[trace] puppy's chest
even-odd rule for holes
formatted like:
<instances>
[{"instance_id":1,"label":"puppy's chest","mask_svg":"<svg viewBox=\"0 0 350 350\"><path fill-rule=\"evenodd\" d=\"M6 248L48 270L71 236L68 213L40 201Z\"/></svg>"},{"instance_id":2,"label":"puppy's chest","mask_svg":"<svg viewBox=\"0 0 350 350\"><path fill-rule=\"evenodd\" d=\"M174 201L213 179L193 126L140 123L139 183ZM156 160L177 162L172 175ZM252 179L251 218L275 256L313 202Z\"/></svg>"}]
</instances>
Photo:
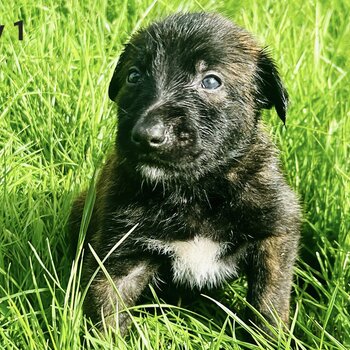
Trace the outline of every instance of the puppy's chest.
<instances>
[{"instance_id":1,"label":"puppy's chest","mask_svg":"<svg viewBox=\"0 0 350 350\"><path fill-rule=\"evenodd\" d=\"M156 239L148 239L146 243L145 248L149 251L155 252L159 254L169 256L171 263L173 281L177 284L188 285L191 289L196 288L201 289L205 287L212 288L220 285L226 280L231 277L237 276L238 272L238 261L241 255L240 253L227 255L228 244L216 242L206 237L196 236L194 238L181 241L164 241Z\"/></svg>"}]
</instances>

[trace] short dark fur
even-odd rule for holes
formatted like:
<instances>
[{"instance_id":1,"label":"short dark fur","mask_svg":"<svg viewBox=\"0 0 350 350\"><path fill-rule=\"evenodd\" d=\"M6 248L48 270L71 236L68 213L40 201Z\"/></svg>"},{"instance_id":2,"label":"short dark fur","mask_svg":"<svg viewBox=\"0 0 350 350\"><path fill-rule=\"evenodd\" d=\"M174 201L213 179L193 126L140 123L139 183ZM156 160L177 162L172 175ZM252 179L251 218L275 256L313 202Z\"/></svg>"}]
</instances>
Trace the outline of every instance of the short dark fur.
<instances>
[{"instance_id":1,"label":"short dark fur","mask_svg":"<svg viewBox=\"0 0 350 350\"><path fill-rule=\"evenodd\" d=\"M297 252L300 216L298 202L280 172L275 148L261 126L260 117L261 109L274 107L284 123L288 97L274 64L266 51L259 46L249 33L216 14L197 13L193 14L176 14L137 33L126 46L120 58L110 84L108 96L118 104L119 123L115 149L106 162L97 186L96 201L86 239L92 246L102 260L125 233L138 223L137 228L108 259L105 264L127 306L135 305L148 283L155 282L154 277L159 277L168 284L172 284L171 256L163 251L149 250L143 243L152 238L160 242L186 241L195 237L205 237L228 246L221 260L237 253L239 266L248 276L248 301L274 324L270 309L274 308L283 321L288 323L289 304L293 266ZM96 322L101 321L101 308L105 317L114 316L118 298L101 270L90 287L86 303L86 312ZM85 198L83 193L74 205L71 216L71 229L74 235L78 234ZM211 72L220 77L222 87L208 91L201 86L202 79ZM87 248L84 270L85 280L89 279L97 264ZM136 84L126 82L131 67L136 67L142 76ZM129 320L122 312L119 316L119 324L124 334Z\"/></svg>"}]
</instances>

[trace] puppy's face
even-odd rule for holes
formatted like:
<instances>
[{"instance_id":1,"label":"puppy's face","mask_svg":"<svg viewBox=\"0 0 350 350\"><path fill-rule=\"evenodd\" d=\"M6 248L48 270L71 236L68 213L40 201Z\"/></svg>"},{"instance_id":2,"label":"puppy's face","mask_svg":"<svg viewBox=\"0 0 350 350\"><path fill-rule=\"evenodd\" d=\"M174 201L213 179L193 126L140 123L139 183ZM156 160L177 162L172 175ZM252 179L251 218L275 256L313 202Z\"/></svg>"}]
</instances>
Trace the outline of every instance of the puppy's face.
<instances>
[{"instance_id":1,"label":"puppy's face","mask_svg":"<svg viewBox=\"0 0 350 350\"><path fill-rule=\"evenodd\" d=\"M154 181L184 178L188 181L199 178L208 172L221 169L247 150L256 130L260 109L275 106L280 117L284 121L287 97L274 65L265 52L258 47L250 35L227 20L217 15L203 13L170 16L162 22L153 24L133 37L120 58L109 88L109 97L118 103L118 111L119 121L117 143L118 152L145 180Z\"/></svg>"}]
</instances>

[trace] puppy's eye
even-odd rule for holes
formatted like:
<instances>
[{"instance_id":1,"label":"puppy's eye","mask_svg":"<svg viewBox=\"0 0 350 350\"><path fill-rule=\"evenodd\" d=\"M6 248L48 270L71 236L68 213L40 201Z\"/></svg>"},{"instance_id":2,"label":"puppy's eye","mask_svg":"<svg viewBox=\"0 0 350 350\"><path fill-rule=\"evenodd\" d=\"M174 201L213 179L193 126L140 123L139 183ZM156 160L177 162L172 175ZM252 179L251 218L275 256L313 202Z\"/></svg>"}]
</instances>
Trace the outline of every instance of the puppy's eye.
<instances>
[{"instance_id":1,"label":"puppy's eye","mask_svg":"<svg viewBox=\"0 0 350 350\"><path fill-rule=\"evenodd\" d=\"M221 86L221 82L220 78L214 75L209 75L205 77L204 78L201 83L202 88L212 90L216 89Z\"/></svg>"},{"instance_id":2,"label":"puppy's eye","mask_svg":"<svg viewBox=\"0 0 350 350\"><path fill-rule=\"evenodd\" d=\"M132 84L137 84L141 79L141 73L135 68L131 68L128 73L127 79L127 83Z\"/></svg>"}]
</instances>

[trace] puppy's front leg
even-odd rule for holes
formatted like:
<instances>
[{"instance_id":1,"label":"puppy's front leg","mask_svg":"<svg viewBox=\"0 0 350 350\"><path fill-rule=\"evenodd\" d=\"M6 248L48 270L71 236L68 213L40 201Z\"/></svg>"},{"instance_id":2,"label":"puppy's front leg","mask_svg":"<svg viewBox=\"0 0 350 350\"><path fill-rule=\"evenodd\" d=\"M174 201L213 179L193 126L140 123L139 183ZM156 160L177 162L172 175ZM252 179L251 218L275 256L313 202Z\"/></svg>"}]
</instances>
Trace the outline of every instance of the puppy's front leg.
<instances>
[{"instance_id":1,"label":"puppy's front leg","mask_svg":"<svg viewBox=\"0 0 350 350\"><path fill-rule=\"evenodd\" d=\"M287 326L289 322L289 309L293 267L297 252L298 237L290 235L282 235L280 236L273 236L253 244L253 248L249 252L247 268L248 282L248 302L254 306L272 325L276 325L276 321L274 315L275 312ZM249 319L260 326L262 325L257 316L252 312L248 310Z\"/></svg>"},{"instance_id":2,"label":"puppy's front leg","mask_svg":"<svg viewBox=\"0 0 350 350\"><path fill-rule=\"evenodd\" d=\"M153 263L147 260L142 260L132 261L129 259L122 260L118 259L108 259L107 270L113 281L114 285L110 282L104 273L101 270L92 282L85 300L84 306L85 312L96 324L97 322L102 330L103 323L115 329L119 328L121 334L125 335L131 320L127 313L122 309L135 305L142 292L154 276L157 270L157 266Z\"/></svg>"}]
</instances>

